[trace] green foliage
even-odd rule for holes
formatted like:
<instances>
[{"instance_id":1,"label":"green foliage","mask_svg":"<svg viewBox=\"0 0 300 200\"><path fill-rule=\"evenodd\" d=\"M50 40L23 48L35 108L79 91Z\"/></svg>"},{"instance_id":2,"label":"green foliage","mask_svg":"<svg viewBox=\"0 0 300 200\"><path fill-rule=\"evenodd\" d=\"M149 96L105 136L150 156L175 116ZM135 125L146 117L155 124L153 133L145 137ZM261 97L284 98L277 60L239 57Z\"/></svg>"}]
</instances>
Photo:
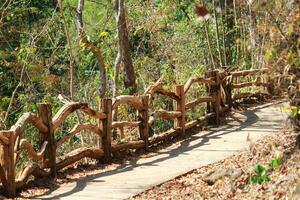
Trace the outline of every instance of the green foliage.
<instances>
[{"instance_id":1,"label":"green foliage","mask_svg":"<svg viewBox=\"0 0 300 200\"><path fill-rule=\"evenodd\" d=\"M281 163L280 159L272 159L269 164L269 167L274 171Z\"/></svg>"},{"instance_id":2,"label":"green foliage","mask_svg":"<svg viewBox=\"0 0 300 200\"><path fill-rule=\"evenodd\" d=\"M266 182L270 180L270 179L264 167L260 165L256 165L254 170L255 174L256 175L251 176L250 179L250 180L252 183L261 184L264 182Z\"/></svg>"},{"instance_id":3,"label":"green foliage","mask_svg":"<svg viewBox=\"0 0 300 200\"><path fill-rule=\"evenodd\" d=\"M255 175L253 175L250 177L250 181L253 183L258 184L262 184L264 182L270 181L270 178L268 174L266 169L261 165L256 165L254 169ZM273 171L277 169L281 163L280 159L276 159L278 158L271 160L268 165L271 170Z\"/></svg>"},{"instance_id":4,"label":"green foliage","mask_svg":"<svg viewBox=\"0 0 300 200\"><path fill-rule=\"evenodd\" d=\"M296 118L299 114L300 116L300 108L296 106L285 106L282 108L283 112L290 112L291 119L292 118Z\"/></svg>"},{"instance_id":5,"label":"green foliage","mask_svg":"<svg viewBox=\"0 0 300 200\"><path fill-rule=\"evenodd\" d=\"M276 57L277 55L277 53L275 49L268 49L265 54L265 59L266 61L270 61L271 59Z\"/></svg>"}]
</instances>

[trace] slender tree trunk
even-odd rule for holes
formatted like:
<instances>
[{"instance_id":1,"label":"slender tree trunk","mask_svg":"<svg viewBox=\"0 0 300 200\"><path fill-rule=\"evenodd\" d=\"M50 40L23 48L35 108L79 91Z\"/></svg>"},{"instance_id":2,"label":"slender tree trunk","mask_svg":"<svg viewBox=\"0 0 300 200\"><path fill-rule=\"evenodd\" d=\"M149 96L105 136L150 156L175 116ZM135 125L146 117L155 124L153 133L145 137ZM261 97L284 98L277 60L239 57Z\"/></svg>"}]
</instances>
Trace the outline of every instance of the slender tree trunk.
<instances>
[{"instance_id":1,"label":"slender tree trunk","mask_svg":"<svg viewBox=\"0 0 300 200\"><path fill-rule=\"evenodd\" d=\"M213 69L217 69L216 68L213 55L212 51L210 38L208 28L209 24L206 20L204 23L204 25L205 31L207 43L210 57Z\"/></svg>"},{"instance_id":2,"label":"slender tree trunk","mask_svg":"<svg viewBox=\"0 0 300 200\"><path fill-rule=\"evenodd\" d=\"M137 92L137 87L135 77L135 73L131 57L131 49L129 40L128 31L126 20L126 16L125 5L124 0L115 0L115 8L117 25L118 39L119 50L119 54L121 58L121 62L124 74L124 84L126 88L130 88L130 94L133 94Z\"/></svg>"},{"instance_id":3,"label":"slender tree trunk","mask_svg":"<svg viewBox=\"0 0 300 200\"><path fill-rule=\"evenodd\" d=\"M84 31L84 24L82 14L84 7L84 0L78 0L77 13L77 27L78 35L82 44L93 53L96 58L97 61L99 66L100 78L101 84L100 82L99 89L99 94L100 98L106 97L105 96L107 87L106 86L106 73L103 55L102 54L101 48L96 46L95 44L87 39L87 37Z\"/></svg>"},{"instance_id":4,"label":"slender tree trunk","mask_svg":"<svg viewBox=\"0 0 300 200\"><path fill-rule=\"evenodd\" d=\"M213 0L213 4L214 16L215 23L216 33L217 49L218 49L219 60L220 66L223 66L221 51L220 40L219 31L218 22L216 9L215 0Z\"/></svg>"},{"instance_id":5,"label":"slender tree trunk","mask_svg":"<svg viewBox=\"0 0 300 200\"><path fill-rule=\"evenodd\" d=\"M61 1L62 0L58 0L58 4L60 13L63 20L64 28L65 35L67 40L69 54L70 70L70 86L69 84L70 92L70 100L73 101L74 99L74 85L75 67L75 58L74 56L72 44L70 39L70 35L67 27L67 23L65 17L63 7ZM82 116L79 110L76 110L76 114L79 124L83 124L83 121ZM84 146L83 133L80 136L81 141L81 145Z\"/></svg>"},{"instance_id":6,"label":"slender tree trunk","mask_svg":"<svg viewBox=\"0 0 300 200\"><path fill-rule=\"evenodd\" d=\"M222 18L221 20L222 24L221 22L222 26L222 36L223 50L224 63L225 67L227 64L227 60L226 45L226 39L225 41L226 34L226 30L224 21L226 18L226 5L224 11L222 9L222 14L221 12ZM226 0L225 1L226 3Z\"/></svg>"},{"instance_id":7,"label":"slender tree trunk","mask_svg":"<svg viewBox=\"0 0 300 200\"><path fill-rule=\"evenodd\" d=\"M240 52L240 40L241 42L240 37L241 37L239 25L237 19L237 15L236 0L233 0L232 4L233 8L234 20L234 24L233 28L234 27L236 31L235 32L235 41L234 41L236 45L235 44L236 52L236 57L235 55L236 64L240 65L239 64ZM236 39L239 38L239 40L237 43Z\"/></svg>"},{"instance_id":8,"label":"slender tree trunk","mask_svg":"<svg viewBox=\"0 0 300 200\"><path fill-rule=\"evenodd\" d=\"M19 82L15 88L10 99L9 104L6 111L4 116L3 123L6 129L6 124L11 108L12 108L13 102L18 90L22 85L24 80L23 81L26 71L26 66L24 63L22 66ZM27 57L26 58L27 60Z\"/></svg>"},{"instance_id":9,"label":"slender tree trunk","mask_svg":"<svg viewBox=\"0 0 300 200\"><path fill-rule=\"evenodd\" d=\"M255 65L255 59L254 61L255 56L255 52L256 48L255 49L256 44L255 33L255 26L254 17L252 11L251 5L249 2L248 6L249 16L248 14L249 20L249 33L250 45L251 61L251 70Z\"/></svg>"},{"instance_id":10,"label":"slender tree trunk","mask_svg":"<svg viewBox=\"0 0 300 200\"><path fill-rule=\"evenodd\" d=\"M74 75L75 71L74 67L75 63L75 60L73 52L72 44L71 42L69 33L67 27L67 23L64 15L64 11L62 5L61 0L58 0L58 4L60 13L63 20L64 30L67 41L68 48L69 53L70 71L70 87L69 85L70 90L70 94L71 100L73 100L74 94Z\"/></svg>"},{"instance_id":11,"label":"slender tree trunk","mask_svg":"<svg viewBox=\"0 0 300 200\"><path fill-rule=\"evenodd\" d=\"M113 96L114 98L118 96L119 92L119 77L121 61L121 50L122 49L118 48L118 53L115 61L114 68L114 81ZM113 116L113 121L118 121L118 108L117 108L115 109L114 109L112 114ZM114 139L118 138L117 137L117 130L115 129L113 129L113 133L112 134Z\"/></svg>"}]
</instances>

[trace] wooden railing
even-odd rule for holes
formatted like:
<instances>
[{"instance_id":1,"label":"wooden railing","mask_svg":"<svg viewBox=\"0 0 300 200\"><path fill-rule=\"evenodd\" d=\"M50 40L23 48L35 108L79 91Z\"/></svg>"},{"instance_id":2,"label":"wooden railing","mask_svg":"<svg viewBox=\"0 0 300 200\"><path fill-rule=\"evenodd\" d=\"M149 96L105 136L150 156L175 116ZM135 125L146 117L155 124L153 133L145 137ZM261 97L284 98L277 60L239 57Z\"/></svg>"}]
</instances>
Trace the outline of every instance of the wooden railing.
<instances>
[{"instance_id":1,"label":"wooden railing","mask_svg":"<svg viewBox=\"0 0 300 200\"><path fill-rule=\"evenodd\" d=\"M104 161L109 162L113 156L115 152L127 149L135 149L144 148L148 150L150 146L175 136L180 135L184 136L187 130L205 122L210 119L219 125L220 116L230 109L237 99L255 96L255 93L234 93L241 88L253 86L259 86L267 88L267 92L272 93L272 83L264 80L259 75L269 74L269 69L260 69L235 72L230 73L225 70L208 72L205 77L193 77L188 80L185 85L178 85L173 88L173 91L169 91L163 87L163 80L159 79L155 84L148 87L142 96L120 96L114 99L100 99L98 110L93 110L86 103L72 102L66 102L53 117L52 114L51 104L43 103L37 105L38 114L26 113L8 130L0 130L0 137L1 149L0 156L0 178L7 197L14 197L16 194L16 189L21 188L27 181L30 176L39 177L43 177L48 176L54 178L58 170L62 169L84 158L91 158ZM99 146L92 148L80 148L73 151L66 155L61 159L56 158L57 149L77 134L84 131L84 134L96 134ZM55 136L63 123L71 114L79 111L87 115L95 121L100 123L82 123L75 125L71 131L60 139L55 139ZM112 143L112 129L118 129L123 132L125 127L137 127L139 131L139 140L123 143L116 144ZM131 105L137 112L137 121L112 121L112 112L122 105ZM166 132L149 137L149 129L158 118L169 119L174 119L174 125L172 129ZM149 111L152 105L154 94L162 95L172 99L173 103L173 110L167 110L159 109L150 114ZM31 143L25 138L21 138L28 124L32 125L39 131L39 152L36 151ZM204 84L207 92L205 95L186 103L186 97L191 87L195 84ZM196 107L204 103L207 105L205 115L196 120L186 121L186 111ZM16 165L21 150L26 152L33 162L28 164L22 171L21 175L16 178ZM238 79L241 77L257 77L254 81L242 82L234 82L233 79Z\"/></svg>"}]
</instances>

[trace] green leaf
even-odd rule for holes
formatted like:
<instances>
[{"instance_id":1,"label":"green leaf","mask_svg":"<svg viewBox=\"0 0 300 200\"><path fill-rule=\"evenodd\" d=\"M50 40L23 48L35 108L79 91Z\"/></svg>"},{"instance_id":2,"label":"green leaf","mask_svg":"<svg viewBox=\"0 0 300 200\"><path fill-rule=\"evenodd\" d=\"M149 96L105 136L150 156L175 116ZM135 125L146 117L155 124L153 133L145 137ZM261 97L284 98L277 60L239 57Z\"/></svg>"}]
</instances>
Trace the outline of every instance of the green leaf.
<instances>
[{"instance_id":1,"label":"green leaf","mask_svg":"<svg viewBox=\"0 0 300 200\"><path fill-rule=\"evenodd\" d=\"M298 110L294 109L293 109L291 113L291 117L294 118L297 116L298 112Z\"/></svg>"},{"instance_id":2,"label":"green leaf","mask_svg":"<svg viewBox=\"0 0 300 200\"><path fill-rule=\"evenodd\" d=\"M108 32L104 31L99 33L99 37L104 37L108 35Z\"/></svg>"},{"instance_id":3,"label":"green leaf","mask_svg":"<svg viewBox=\"0 0 300 200\"><path fill-rule=\"evenodd\" d=\"M261 177L262 182L270 181L270 179L268 175L269 174L264 173Z\"/></svg>"},{"instance_id":4,"label":"green leaf","mask_svg":"<svg viewBox=\"0 0 300 200\"><path fill-rule=\"evenodd\" d=\"M251 176L250 179L251 182L254 183L259 183L259 177L257 176Z\"/></svg>"},{"instance_id":5,"label":"green leaf","mask_svg":"<svg viewBox=\"0 0 300 200\"><path fill-rule=\"evenodd\" d=\"M256 165L255 167L255 171L254 169L255 173L257 173L259 175L260 175L265 171L264 167L260 165Z\"/></svg>"},{"instance_id":6,"label":"green leaf","mask_svg":"<svg viewBox=\"0 0 300 200\"><path fill-rule=\"evenodd\" d=\"M295 29L294 28L294 24L292 23L288 25L288 31L287 31L289 36L290 35L293 33L294 33Z\"/></svg>"},{"instance_id":7,"label":"green leaf","mask_svg":"<svg viewBox=\"0 0 300 200\"><path fill-rule=\"evenodd\" d=\"M281 163L279 159L272 159L269 164L269 167L273 170L275 170Z\"/></svg>"},{"instance_id":8,"label":"green leaf","mask_svg":"<svg viewBox=\"0 0 300 200\"><path fill-rule=\"evenodd\" d=\"M274 58L275 56L276 58L277 53L275 49L268 49L265 54L265 59L267 62L271 60L270 59Z\"/></svg>"},{"instance_id":9,"label":"green leaf","mask_svg":"<svg viewBox=\"0 0 300 200\"><path fill-rule=\"evenodd\" d=\"M82 138L78 135L75 135L73 138L74 143L79 143L81 139Z\"/></svg>"}]
</instances>

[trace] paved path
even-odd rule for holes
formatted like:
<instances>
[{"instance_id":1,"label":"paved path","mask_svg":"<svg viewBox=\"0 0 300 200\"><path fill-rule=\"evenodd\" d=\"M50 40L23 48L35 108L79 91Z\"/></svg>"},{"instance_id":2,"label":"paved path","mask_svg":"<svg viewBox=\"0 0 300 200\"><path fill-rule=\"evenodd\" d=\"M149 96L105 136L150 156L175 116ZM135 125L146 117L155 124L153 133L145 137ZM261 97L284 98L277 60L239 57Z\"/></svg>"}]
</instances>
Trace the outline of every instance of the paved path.
<instances>
[{"instance_id":1,"label":"paved path","mask_svg":"<svg viewBox=\"0 0 300 200\"><path fill-rule=\"evenodd\" d=\"M272 105L268 104L239 113L231 114L229 121L226 125L216 128L212 128L208 131L202 131L181 142L179 146L174 147L170 147L162 151L156 156L149 158L142 159L112 171L105 172L84 178L77 182L64 185L57 189L47 196L39 197L41 199L71 199L81 200L98 199L96 200L124 199L143 191L153 186L174 178L193 169L215 162L231 155L238 151L245 150L249 145L249 141L247 141L247 135L253 141L282 128L285 124L286 118L286 114L281 112L280 108L283 104L278 102Z\"/></svg>"}]
</instances>

